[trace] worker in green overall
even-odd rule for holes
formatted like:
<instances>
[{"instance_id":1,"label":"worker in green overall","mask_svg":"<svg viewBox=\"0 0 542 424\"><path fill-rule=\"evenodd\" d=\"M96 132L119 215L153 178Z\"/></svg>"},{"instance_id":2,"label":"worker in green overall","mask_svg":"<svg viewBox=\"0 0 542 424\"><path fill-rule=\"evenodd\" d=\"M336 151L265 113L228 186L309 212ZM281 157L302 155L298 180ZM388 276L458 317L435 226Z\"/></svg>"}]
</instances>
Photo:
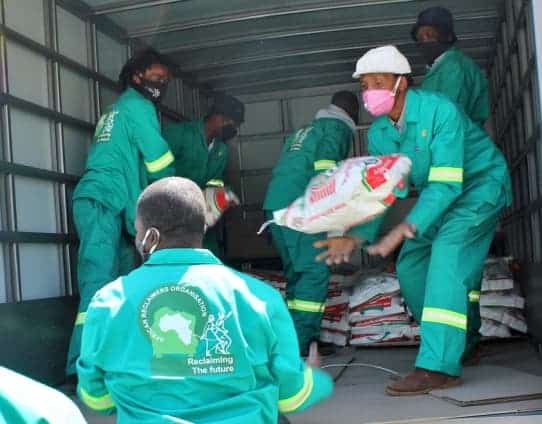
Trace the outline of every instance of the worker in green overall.
<instances>
[{"instance_id":1,"label":"worker in green overall","mask_svg":"<svg viewBox=\"0 0 542 424\"><path fill-rule=\"evenodd\" d=\"M357 96L347 91L341 91L334 94L330 106L319 111L311 123L288 136L286 140L277 164L274 168L265 198L263 207L268 218L272 220L272 213L288 206L297 198L302 195L311 179L320 172L330 169L339 161L346 159L353 142L359 111ZM270 228L273 243L281 258L287 282L287 301L296 329L302 354L306 355L311 341L319 338L320 328L327 295L330 272L327 265L314 261L318 250L313 247L313 243L321 238L323 234L309 235L281 226L271 224ZM331 347L321 345L323 354Z\"/></svg>"},{"instance_id":2,"label":"worker in green overall","mask_svg":"<svg viewBox=\"0 0 542 424\"><path fill-rule=\"evenodd\" d=\"M484 123L489 116L489 104L488 83L486 78L479 66L459 49L455 45L457 38L454 32L452 15L449 10L441 7L431 7L421 12L418 16L417 21L412 29L411 34L419 49L427 63L427 71L421 84L421 88L436 91L444 94L456 103L462 107L471 120L483 127Z\"/></svg>"},{"instance_id":3,"label":"worker in green overall","mask_svg":"<svg viewBox=\"0 0 542 424\"><path fill-rule=\"evenodd\" d=\"M77 269L80 303L68 354L67 375L75 374L75 365L80 349L81 328L85 320L87 306L96 291L112 280L131 271L136 264L132 240L135 235L135 207L138 196L150 181L173 175L173 155L166 141L162 138L157 114L156 105L163 97L170 75L167 63L159 54L151 50L146 50L132 58L125 64L120 74L119 79L123 92L98 121L88 156L85 171L73 194L73 215L80 242Z\"/></svg>"},{"instance_id":4,"label":"worker in green overall","mask_svg":"<svg viewBox=\"0 0 542 424\"><path fill-rule=\"evenodd\" d=\"M421 326L421 344L417 357L414 371L405 377L388 385L387 392L392 395L415 395L461 383L462 357L468 345L476 342L468 330L477 325L474 313L480 293L480 274L502 210L511 203L510 177L505 159L487 134L467 117L463 110L440 93L409 88L410 66L406 58L392 45L369 50L358 62L353 77L360 80L365 107L376 118L369 130L369 154L374 155L403 154L412 160L410 180L419 193L419 199L405 219L375 245L368 247L368 252L373 255L388 256L404 242L398 260L397 271L403 295L416 320ZM382 218L350 230L347 236L319 241L315 246L329 249L317 258L334 264L348 260L352 251L364 241L374 241Z\"/></svg>"},{"instance_id":5,"label":"worker in green overall","mask_svg":"<svg viewBox=\"0 0 542 424\"><path fill-rule=\"evenodd\" d=\"M145 261L142 266L102 288L94 297L88 309L83 335L81 355L77 364L79 378L78 395L84 403L95 411L107 414L117 412L117 423L214 423L229 424L276 423L279 412L287 414L304 410L331 395L334 383L328 374L302 361L299 354L294 327L285 305L278 291L261 281L224 266L210 251L201 249L205 222L204 212L205 206L202 192L194 182L184 178L172 177L153 183L140 196L137 208L137 229L136 244Z\"/></svg>"},{"instance_id":6,"label":"worker in green overall","mask_svg":"<svg viewBox=\"0 0 542 424\"><path fill-rule=\"evenodd\" d=\"M174 166L176 176L184 177L193 180L203 190L209 187L224 187L224 175L228 161L228 147L226 143L237 135L239 126L244 120L244 105L234 97L220 94L215 97L215 101L208 114L202 119L191 121L170 124L164 127L163 135L169 144L175 158ZM220 251L217 238L216 228L212 227L207 229L203 246L218 256Z\"/></svg>"}]
</instances>

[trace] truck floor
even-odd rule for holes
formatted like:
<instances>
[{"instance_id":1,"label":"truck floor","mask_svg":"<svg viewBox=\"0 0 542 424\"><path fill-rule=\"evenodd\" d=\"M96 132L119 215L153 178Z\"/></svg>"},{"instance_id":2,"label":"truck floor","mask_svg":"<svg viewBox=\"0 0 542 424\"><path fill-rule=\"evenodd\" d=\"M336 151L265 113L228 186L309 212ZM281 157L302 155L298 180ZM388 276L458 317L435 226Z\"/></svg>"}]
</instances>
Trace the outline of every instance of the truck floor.
<instances>
[{"instance_id":1,"label":"truck floor","mask_svg":"<svg viewBox=\"0 0 542 424\"><path fill-rule=\"evenodd\" d=\"M329 400L302 413L289 416L290 424L351 424L406 421L432 423L439 421L439 418L455 418L454 423L509 423L528 424L542 421L542 399L477 406L461 407L430 396L404 397L390 397L385 394L384 389L389 379L388 374L377 369L361 367L350 367L341 372L337 380L334 394ZM481 364L500 366L542 376L542 359L524 339L507 342L487 342L482 345L482 353ZM344 358L353 358L352 362L370 363L392 369L402 374L409 372L413 365L417 347L403 347L401 348L374 348L356 349L348 348L339 350L335 356L326 358L325 363L344 362ZM104 424L115 423L115 417L101 417L90 413L82 407L90 424ZM513 414L505 417L498 415L504 412ZM476 418L473 416L494 414L486 417L480 416ZM332 369L335 375L339 374L337 369ZM466 419L456 417L471 417Z\"/></svg>"}]
</instances>

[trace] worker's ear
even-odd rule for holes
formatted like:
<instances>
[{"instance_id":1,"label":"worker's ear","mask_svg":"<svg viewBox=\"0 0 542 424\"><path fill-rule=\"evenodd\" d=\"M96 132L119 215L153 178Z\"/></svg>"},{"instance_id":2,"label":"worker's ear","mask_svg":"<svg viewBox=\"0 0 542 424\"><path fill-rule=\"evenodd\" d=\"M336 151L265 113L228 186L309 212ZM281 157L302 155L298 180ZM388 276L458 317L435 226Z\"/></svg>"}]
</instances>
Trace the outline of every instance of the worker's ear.
<instances>
[{"instance_id":1,"label":"worker's ear","mask_svg":"<svg viewBox=\"0 0 542 424\"><path fill-rule=\"evenodd\" d=\"M147 247L149 248L148 252L151 254L155 251L158 246L160 242L160 233L158 229L154 227L151 227L148 231L148 235L144 248Z\"/></svg>"},{"instance_id":2,"label":"worker's ear","mask_svg":"<svg viewBox=\"0 0 542 424\"><path fill-rule=\"evenodd\" d=\"M132 82L139 85L140 84L141 84L143 78L143 74L139 73L134 73L132 76Z\"/></svg>"},{"instance_id":3,"label":"worker's ear","mask_svg":"<svg viewBox=\"0 0 542 424\"><path fill-rule=\"evenodd\" d=\"M404 75L403 75L399 78L401 78L398 88L398 92L400 92L405 93L408 88L408 77Z\"/></svg>"}]
</instances>

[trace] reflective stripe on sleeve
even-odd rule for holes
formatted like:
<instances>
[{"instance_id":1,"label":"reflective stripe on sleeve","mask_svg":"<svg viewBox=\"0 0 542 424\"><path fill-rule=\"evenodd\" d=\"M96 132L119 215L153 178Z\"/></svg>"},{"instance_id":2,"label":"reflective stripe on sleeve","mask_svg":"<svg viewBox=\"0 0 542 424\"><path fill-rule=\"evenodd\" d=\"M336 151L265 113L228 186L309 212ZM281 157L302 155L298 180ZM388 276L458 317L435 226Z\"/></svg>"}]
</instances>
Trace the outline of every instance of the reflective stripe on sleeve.
<instances>
[{"instance_id":1,"label":"reflective stripe on sleeve","mask_svg":"<svg viewBox=\"0 0 542 424\"><path fill-rule=\"evenodd\" d=\"M78 313L76 318L75 325L83 325L86 319L87 312L81 312L79 313Z\"/></svg>"},{"instance_id":2,"label":"reflective stripe on sleeve","mask_svg":"<svg viewBox=\"0 0 542 424\"><path fill-rule=\"evenodd\" d=\"M111 396L109 393L98 397L92 396L87 392L84 389L80 388L79 393L82 401L90 408L97 411L101 411L116 407Z\"/></svg>"},{"instance_id":3,"label":"reflective stripe on sleeve","mask_svg":"<svg viewBox=\"0 0 542 424\"><path fill-rule=\"evenodd\" d=\"M479 302L481 294L480 291L477 291L473 290L468 293L468 296L469 302L474 303Z\"/></svg>"},{"instance_id":4,"label":"reflective stripe on sleeve","mask_svg":"<svg viewBox=\"0 0 542 424\"><path fill-rule=\"evenodd\" d=\"M449 167L431 167L430 170L428 180L430 182L450 182L463 183L463 168Z\"/></svg>"},{"instance_id":5,"label":"reflective stripe on sleeve","mask_svg":"<svg viewBox=\"0 0 542 424\"><path fill-rule=\"evenodd\" d=\"M310 367L306 367L304 374L304 383L301 389L294 395L286 399L280 400L278 401L280 413L288 413L293 412L301 407L303 404L309 397L313 389L314 383L312 370Z\"/></svg>"},{"instance_id":6,"label":"reflective stripe on sleeve","mask_svg":"<svg viewBox=\"0 0 542 424\"><path fill-rule=\"evenodd\" d=\"M314 170L316 171L320 171L327 170L331 168L336 165L336 161L330 160L319 160L315 162L314 163Z\"/></svg>"},{"instance_id":7,"label":"reflective stripe on sleeve","mask_svg":"<svg viewBox=\"0 0 542 424\"><path fill-rule=\"evenodd\" d=\"M169 149L166 153L159 158L153 161L149 162L145 162L146 167L149 173L154 173L159 172L168 166L174 161L174 157L171 151Z\"/></svg>"},{"instance_id":8,"label":"reflective stripe on sleeve","mask_svg":"<svg viewBox=\"0 0 542 424\"><path fill-rule=\"evenodd\" d=\"M206 184L206 186L213 187L224 187L224 183L223 180L217 179L210 179Z\"/></svg>"}]
</instances>

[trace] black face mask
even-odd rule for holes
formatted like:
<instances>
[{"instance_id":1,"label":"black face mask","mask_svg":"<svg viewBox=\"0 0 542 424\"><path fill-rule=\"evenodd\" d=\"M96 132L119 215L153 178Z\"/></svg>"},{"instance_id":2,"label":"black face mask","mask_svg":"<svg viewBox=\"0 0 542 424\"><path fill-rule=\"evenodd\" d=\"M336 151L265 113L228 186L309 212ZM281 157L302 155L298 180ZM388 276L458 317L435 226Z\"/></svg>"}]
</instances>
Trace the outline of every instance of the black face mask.
<instances>
[{"instance_id":1,"label":"black face mask","mask_svg":"<svg viewBox=\"0 0 542 424\"><path fill-rule=\"evenodd\" d=\"M238 133L238 131L236 127L230 124L222 127L220 138L223 141L227 141L235 137Z\"/></svg>"},{"instance_id":2,"label":"black face mask","mask_svg":"<svg viewBox=\"0 0 542 424\"><path fill-rule=\"evenodd\" d=\"M418 42L417 45L418 48L425 59L428 65L432 65L436 59L451 47L451 43L444 43L436 41L431 41L427 42Z\"/></svg>"},{"instance_id":3,"label":"black face mask","mask_svg":"<svg viewBox=\"0 0 542 424\"><path fill-rule=\"evenodd\" d=\"M133 87L144 96L156 104L161 102L165 96L166 91L168 86L168 82L154 81L146 79L142 79L140 84L133 84Z\"/></svg>"}]
</instances>

